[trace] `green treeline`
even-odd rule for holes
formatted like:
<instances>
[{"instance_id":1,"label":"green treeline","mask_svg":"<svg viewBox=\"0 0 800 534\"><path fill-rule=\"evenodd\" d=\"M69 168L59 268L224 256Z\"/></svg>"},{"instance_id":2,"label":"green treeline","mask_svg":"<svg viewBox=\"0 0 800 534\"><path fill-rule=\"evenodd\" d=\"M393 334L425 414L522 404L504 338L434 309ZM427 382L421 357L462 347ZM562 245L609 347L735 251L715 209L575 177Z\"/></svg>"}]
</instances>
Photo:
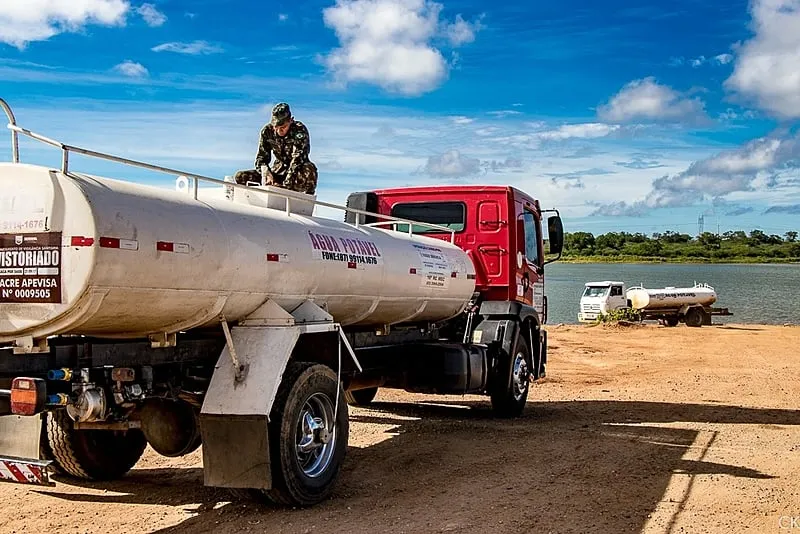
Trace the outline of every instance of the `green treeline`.
<instances>
[{"instance_id":1,"label":"green treeline","mask_svg":"<svg viewBox=\"0 0 800 534\"><path fill-rule=\"evenodd\" d=\"M696 236L668 231L650 236L640 233L612 232L596 236L587 232L565 233L563 258L567 261L586 261L609 262L621 261L716 262L800 262L800 244L797 231L786 232L783 236L769 235L760 230L753 230L748 234L743 231L730 231L720 235L708 231Z\"/></svg>"}]
</instances>

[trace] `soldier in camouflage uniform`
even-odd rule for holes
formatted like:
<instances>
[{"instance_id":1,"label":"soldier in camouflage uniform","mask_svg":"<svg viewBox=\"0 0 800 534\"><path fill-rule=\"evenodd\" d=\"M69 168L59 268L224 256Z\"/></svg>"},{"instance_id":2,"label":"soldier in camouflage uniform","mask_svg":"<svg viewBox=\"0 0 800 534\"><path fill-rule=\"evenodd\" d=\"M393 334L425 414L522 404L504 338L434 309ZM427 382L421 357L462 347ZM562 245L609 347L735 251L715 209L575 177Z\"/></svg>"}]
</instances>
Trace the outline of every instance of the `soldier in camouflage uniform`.
<instances>
[{"instance_id":1,"label":"soldier in camouflage uniform","mask_svg":"<svg viewBox=\"0 0 800 534\"><path fill-rule=\"evenodd\" d=\"M233 176L236 182L243 185L249 182L264 184L261 173L261 166L268 166L266 185L273 185L308 194L315 194L318 175L316 165L309 160L310 144L309 133L306 126L292 117L289 105L285 103L279 103L273 108L271 122L264 126L261 131L259 145L255 162L256 169L239 171ZM274 152L275 160L271 157Z\"/></svg>"}]
</instances>

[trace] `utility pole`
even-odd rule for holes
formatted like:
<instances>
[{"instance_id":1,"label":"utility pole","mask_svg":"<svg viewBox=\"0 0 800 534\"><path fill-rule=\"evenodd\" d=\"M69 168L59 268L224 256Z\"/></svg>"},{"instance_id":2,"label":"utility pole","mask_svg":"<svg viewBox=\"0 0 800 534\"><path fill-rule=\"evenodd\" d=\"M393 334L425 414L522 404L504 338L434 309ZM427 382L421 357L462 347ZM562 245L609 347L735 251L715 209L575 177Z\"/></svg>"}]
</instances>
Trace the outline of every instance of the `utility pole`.
<instances>
[{"instance_id":1,"label":"utility pole","mask_svg":"<svg viewBox=\"0 0 800 534\"><path fill-rule=\"evenodd\" d=\"M701 235L704 231L704 215L701 213L698 218L698 235Z\"/></svg>"}]
</instances>

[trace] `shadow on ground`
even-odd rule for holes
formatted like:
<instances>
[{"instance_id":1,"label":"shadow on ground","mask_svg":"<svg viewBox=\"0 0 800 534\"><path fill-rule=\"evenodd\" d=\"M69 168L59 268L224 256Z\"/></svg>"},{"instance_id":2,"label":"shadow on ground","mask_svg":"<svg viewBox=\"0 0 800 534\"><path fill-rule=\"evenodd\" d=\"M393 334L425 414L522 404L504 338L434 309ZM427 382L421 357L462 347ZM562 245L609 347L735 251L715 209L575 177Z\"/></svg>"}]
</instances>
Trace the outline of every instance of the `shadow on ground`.
<instances>
[{"instance_id":1,"label":"shadow on ground","mask_svg":"<svg viewBox=\"0 0 800 534\"><path fill-rule=\"evenodd\" d=\"M40 492L70 501L115 502L138 504L163 504L190 508L197 515L161 532L177 533L262 531L275 532L605 532L639 532L660 501L674 473L698 475L716 474L755 479L773 478L780 475L731 465L683 459L689 447L697 445L698 430L661 427L655 423L694 423L800 425L800 411L743 408L734 406L611 401L587 401L530 403L523 418L512 420L493 419L487 402L439 402L433 403L376 403L368 409L351 409L351 429L356 433L361 422L384 425L386 439L367 448L349 447L346 462L332 498L312 508L296 510L231 500L227 491L202 487L201 469L138 469L119 482L86 486L106 489L123 495L68 494L44 490Z\"/></svg>"}]
</instances>

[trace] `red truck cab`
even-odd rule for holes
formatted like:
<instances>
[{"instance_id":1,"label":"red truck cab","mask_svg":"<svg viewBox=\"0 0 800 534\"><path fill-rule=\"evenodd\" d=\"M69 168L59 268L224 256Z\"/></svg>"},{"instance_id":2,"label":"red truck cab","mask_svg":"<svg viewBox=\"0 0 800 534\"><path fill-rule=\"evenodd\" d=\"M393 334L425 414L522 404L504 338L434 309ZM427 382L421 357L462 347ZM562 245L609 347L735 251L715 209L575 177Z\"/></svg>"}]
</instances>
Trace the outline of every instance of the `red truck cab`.
<instances>
[{"instance_id":1,"label":"red truck cab","mask_svg":"<svg viewBox=\"0 0 800 534\"><path fill-rule=\"evenodd\" d=\"M453 231L455 244L467 252L476 269L476 289L487 300L520 302L536 309L542 323L546 322L547 304L544 288L544 265L550 261L545 259L544 239L542 222L543 213L538 200L511 186L489 185L446 185L448 186L388 188L353 194L348 200L348 206L380 214L445 226ZM560 254L560 241L564 240L560 219L557 215L548 220L551 250ZM450 240L450 234L421 226L413 228L413 233L446 240ZM397 230L407 230L407 225L397 224ZM362 222L374 222L367 217Z\"/></svg>"}]
</instances>

